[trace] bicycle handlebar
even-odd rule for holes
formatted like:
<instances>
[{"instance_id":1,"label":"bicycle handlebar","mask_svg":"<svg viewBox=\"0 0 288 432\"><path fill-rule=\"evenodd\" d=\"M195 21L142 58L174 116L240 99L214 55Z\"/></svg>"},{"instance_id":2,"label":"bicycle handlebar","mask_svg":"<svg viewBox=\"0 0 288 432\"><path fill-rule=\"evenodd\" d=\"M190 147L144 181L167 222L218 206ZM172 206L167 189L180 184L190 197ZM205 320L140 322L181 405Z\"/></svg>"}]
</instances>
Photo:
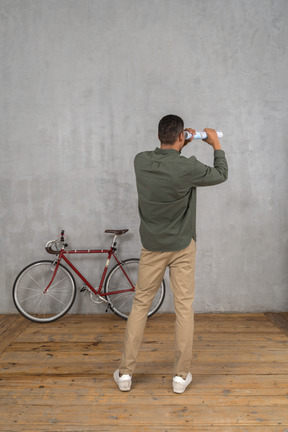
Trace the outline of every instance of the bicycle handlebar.
<instances>
[{"instance_id":1,"label":"bicycle handlebar","mask_svg":"<svg viewBox=\"0 0 288 432\"><path fill-rule=\"evenodd\" d=\"M57 255L60 253L61 247L60 250L56 244L60 242L57 240L52 240L48 242L45 247L46 252ZM55 247L55 249L52 248Z\"/></svg>"},{"instance_id":2,"label":"bicycle handlebar","mask_svg":"<svg viewBox=\"0 0 288 432\"><path fill-rule=\"evenodd\" d=\"M61 230L60 239L50 241L46 244L45 249L48 253L58 255L60 252L62 248L68 247L68 243L65 242L65 230Z\"/></svg>"}]
</instances>

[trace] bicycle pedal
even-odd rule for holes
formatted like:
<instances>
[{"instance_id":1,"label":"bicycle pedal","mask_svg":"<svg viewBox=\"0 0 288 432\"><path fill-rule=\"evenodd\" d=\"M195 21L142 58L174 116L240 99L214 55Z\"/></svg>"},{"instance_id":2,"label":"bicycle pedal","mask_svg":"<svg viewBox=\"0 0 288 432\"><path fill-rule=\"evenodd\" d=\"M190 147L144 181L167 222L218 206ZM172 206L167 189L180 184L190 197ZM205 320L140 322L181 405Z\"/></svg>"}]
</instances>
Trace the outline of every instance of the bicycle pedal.
<instances>
[{"instance_id":1,"label":"bicycle pedal","mask_svg":"<svg viewBox=\"0 0 288 432\"><path fill-rule=\"evenodd\" d=\"M80 291L80 292L84 292L87 291L87 287L85 286L83 286Z\"/></svg>"}]
</instances>

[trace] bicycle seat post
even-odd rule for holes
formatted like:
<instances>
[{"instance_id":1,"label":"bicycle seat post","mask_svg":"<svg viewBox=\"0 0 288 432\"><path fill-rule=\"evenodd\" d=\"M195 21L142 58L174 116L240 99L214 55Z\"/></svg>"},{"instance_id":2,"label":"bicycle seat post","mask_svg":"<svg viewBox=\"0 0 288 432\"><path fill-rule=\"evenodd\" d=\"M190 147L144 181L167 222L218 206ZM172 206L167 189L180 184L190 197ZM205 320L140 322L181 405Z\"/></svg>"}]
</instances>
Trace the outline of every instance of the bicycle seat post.
<instances>
[{"instance_id":1,"label":"bicycle seat post","mask_svg":"<svg viewBox=\"0 0 288 432\"><path fill-rule=\"evenodd\" d=\"M117 248L117 240L116 242L117 238L117 236L115 233L111 246L115 251Z\"/></svg>"}]
</instances>

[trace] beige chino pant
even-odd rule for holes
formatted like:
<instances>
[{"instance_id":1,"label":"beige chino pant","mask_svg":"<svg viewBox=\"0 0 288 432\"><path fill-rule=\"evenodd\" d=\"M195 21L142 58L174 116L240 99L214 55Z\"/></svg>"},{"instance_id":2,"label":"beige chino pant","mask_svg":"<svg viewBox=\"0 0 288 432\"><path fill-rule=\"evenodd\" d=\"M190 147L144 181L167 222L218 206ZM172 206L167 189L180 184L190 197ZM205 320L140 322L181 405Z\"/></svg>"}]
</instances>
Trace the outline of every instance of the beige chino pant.
<instances>
[{"instance_id":1,"label":"beige chino pant","mask_svg":"<svg viewBox=\"0 0 288 432\"><path fill-rule=\"evenodd\" d=\"M194 327L194 314L193 305L195 286L195 264L196 244L193 239L189 246L183 250L171 252L151 252L142 247L138 273L138 278L135 295L132 307L127 323L122 358L119 369L121 374L126 374L133 375L136 365L136 361L141 344L150 306L164 276L166 268L169 267L170 283L173 294L176 317L175 328L175 350L174 375L180 375L185 379L190 369L192 354L193 337Z\"/></svg>"}]
</instances>

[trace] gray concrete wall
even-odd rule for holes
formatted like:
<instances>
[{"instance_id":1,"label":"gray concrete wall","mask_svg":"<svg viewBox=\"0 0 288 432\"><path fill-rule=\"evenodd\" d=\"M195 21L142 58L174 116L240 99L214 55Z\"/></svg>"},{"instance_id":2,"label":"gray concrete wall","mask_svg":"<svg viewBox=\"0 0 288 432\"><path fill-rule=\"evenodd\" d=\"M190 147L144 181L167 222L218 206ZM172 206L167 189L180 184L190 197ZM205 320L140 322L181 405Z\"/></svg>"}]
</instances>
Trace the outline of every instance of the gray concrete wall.
<instances>
[{"instance_id":1,"label":"gray concrete wall","mask_svg":"<svg viewBox=\"0 0 288 432\"><path fill-rule=\"evenodd\" d=\"M131 231L123 237L120 250L125 257L139 255L137 200L133 169L133 155L142 150L154 149L157 145L157 125L160 118L167 113L176 113L184 118L186 126L196 128L213 127L224 131L223 145L229 161L230 177L226 184L198 190L197 289L195 311L287 311L288 299L287 124L287 77L288 3L284 0L0 0L1 76L0 80L1 164L1 211L0 312L16 312L11 297L13 281L20 269L29 262L47 257L44 248L46 242L57 235L61 228L65 227L71 247L107 245L104 228L129 227ZM212 164L212 149L200 140L185 149L185 156L194 155L205 163ZM103 312L103 307L90 304L89 299L79 295L73 312ZM94 281L99 267L90 256L84 261L80 257L75 259ZM162 310L170 311L174 308L170 293Z\"/></svg>"}]
</instances>

